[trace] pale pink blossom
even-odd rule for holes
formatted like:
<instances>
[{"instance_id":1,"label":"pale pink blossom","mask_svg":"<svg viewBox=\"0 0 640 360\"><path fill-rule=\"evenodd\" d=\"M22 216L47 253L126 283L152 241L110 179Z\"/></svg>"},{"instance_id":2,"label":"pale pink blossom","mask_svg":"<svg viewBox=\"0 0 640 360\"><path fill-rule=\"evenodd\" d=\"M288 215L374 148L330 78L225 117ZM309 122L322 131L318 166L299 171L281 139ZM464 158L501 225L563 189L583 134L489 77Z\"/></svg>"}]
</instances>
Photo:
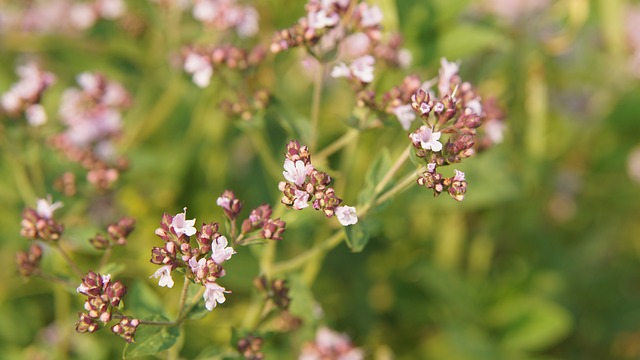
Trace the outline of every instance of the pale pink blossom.
<instances>
[{"instance_id":1,"label":"pale pink blossom","mask_svg":"<svg viewBox=\"0 0 640 360\"><path fill-rule=\"evenodd\" d=\"M205 287L206 289L203 297L205 301L205 306L207 310L212 311L216 307L218 303L221 304L226 302L225 293L231 293L223 287L214 282L206 282Z\"/></svg>"},{"instance_id":2,"label":"pale pink blossom","mask_svg":"<svg viewBox=\"0 0 640 360\"><path fill-rule=\"evenodd\" d=\"M404 130L408 130L410 127L412 122L416 119L416 115L410 103L405 105L397 106L393 111L401 125Z\"/></svg>"},{"instance_id":3,"label":"pale pink blossom","mask_svg":"<svg viewBox=\"0 0 640 360\"><path fill-rule=\"evenodd\" d=\"M195 218L191 220L186 220L186 212L187 208L185 206L183 214L182 212L174 216L171 223L171 228L173 228L177 236L180 236L184 234L188 236L193 236L196 232L196 228L194 227L195 223Z\"/></svg>"},{"instance_id":4,"label":"pale pink blossom","mask_svg":"<svg viewBox=\"0 0 640 360\"><path fill-rule=\"evenodd\" d=\"M121 0L97 0L96 5L97 11L102 18L107 19L115 19L121 17L125 13L126 9L126 4Z\"/></svg>"},{"instance_id":5,"label":"pale pink blossom","mask_svg":"<svg viewBox=\"0 0 640 360\"><path fill-rule=\"evenodd\" d=\"M37 204L36 211L39 216L46 219L52 219L54 211L62 207L63 207L63 203L59 201L53 202L50 195L45 199L38 199Z\"/></svg>"},{"instance_id":6,"label":"pale pink blossom","mask_svg":"<svg viewBox=\"0 0 640 360\"><path fill-rule=\"evenodd\" d=\"M360 22L363 27L372 27L380 25L380 24L383 19L383 14L379 7L376 5L369 6L368 4L363 2L364 3L360 3L358 8L361 16L361 20Z\"/></svg>"},{"instance_id":7,"label":"pale pink blossom","mask_svg":"<svg viewBox=\"0 0 640 360\"><path fill-rule=\"evenodd\" d=\"M187 73L192 74L192 79L195 84L200 87L204 88L208 86L210 82L210 79L213 73L213 69L212 65L210 61L207 57L201 55L194 52L189 52L185 60L184 69Z\"/></svg>"},{"instance_id":8,"label":"pale pink blossom","mask_svg":"<svg viewBox=\"0 0 640 360\"><path fill-rule=\"evenodd\" d=\"M305 191L300 190L296 189L295 192L295 199L293 204L293 208L297 210L301 210L309 206L308 202L309 200L310 194Z\"/></svg>"},{"instance_id":9,"label":"pale pink blossom","mask_svg":"<svg viewBox=\"0 0 640 360\"><path fill-rule=\"evenodd\" d=\"M333 67L331 74L332 77L336 78L341 77L354 78L364 83L368 83L372 82L374 77L373 73L375 60L373 56L369 55L365 55L365 56L355 59L348 68L344 63L339 63Z\"/></svg>"},{"instance_id":10,"label":"pale pink blossom","mask_svg":"<svg viewBox=\"0 0 640 360\"><path fill-rule=\"evenodd\" d=\"M206 258L202 258L198 261L195 256L194 256L189 259L188 264L192 272L199 278L203 277L205 273L206 266L207 260Z\"/></svg>"},{"instance_id":11,"label":"pale pink blossom","mask_svg":"<svg viewBox=\"0 0 640 360\"><path fill-rule=\"evenodd\" d=\"M313 170L313 166L310 164L306 164L302 161L298 159L295 163L289 159L285 159L284 166L285 171L282 172L286 180L295 183L298 187L305 183L308 174Z\"/></svg>"},{"instance_id":12,"label":"pale pink blossom","mask_svg":"<svg viewBox=\"0 0 640 360\"><path fill-rule=\"evenodd\" d=\"M73 27L80 30L84 30L89 28L93 26L96 22L98 18L98 15L91 4L85 3L74 3L69 10L68 17Z\"/></svg>"},{"instance_id":13,"label":"pale pink blossom","mask_svg":"<svg viewBox=\"0 0 640 360\"><path fill-rule=\"evenodd\" d=\"M174 284L174 282L171 275L171 266L169 265L165 265L156 270L154 274L149 277L157 278L155 279L160 278L159 281L158 285L162 287L165 287L172 288Z\"/></svg>"},{"instance_id":14,"label":"pale pink blossom","mask_svg":"<svg viewBox=\"0 0 640 360\"><path fill-rule=\"evenodd\" d=\"M41 104L33 104L26 108L25 113L28 123L32 126L36 127L42 125L47 122L47 115L44 108Z\"/></svg>"},{"instance_id":15,"label":"pale pink blossom","mask_svg":"<svg viewBox=\"0 0 640 360\"><path fill-rule=\"evenodd\" d=\"M335 209L335 214L339 221L343 226L347 226L355 224L359 221L358 220L355 207L345 206L340 206Z\"/></svg>"},{"instance_id":16,"label":"pale pink blossom","mask_svg":"<svg viewBox=\"0 0 640 360\"><path fill-rule=\"evenodd\" d=\"M419 144L423 149L430 150L437 152L441 151L443 145L438 141L441 136L441 132L434 132L430 127L423 125L415 132L411 134L412 143Z\"/></svg>"},{"instance_id":17,"label":"pale pink blossom","mask_svg":"<svg viewBox=\"0 0 640 360\"><path fill-rule=\"evenodd\" d=\"M216 239L212 245L212 253L211 257L213 261L217 264L221 264L225 261L231 259L232 255L236 253L232 247L228 247L228 241L225 236L221 236Z\"/></svg>"},{"instance_id":18,"label":"pale pink blossom","mask_svg":"<svg viewBox=\"0 0 640 360\"><path fill-rule=\"evenodd\" d=\"M465 181L465 173L456 169L455 170L455 175L453 179L455 181Z\"/></svg>"},{"instance_id":19,"label":"pale pink blossom","mask_svg":"<svg viewBox=\"0 0 640 360\"><path fill-rule=\"evenodd\" d=\"M449 62L443 57L441 60L441 67L439 71L438 89L441 95L442 96L451 93L451 81L454 76L458 74L459 68L459 64L455 62Z\"/></svg>"},{"instance_id":20,"label":"pale pink blossom","mask_svg":"<svg viewBox=\"0 0 640 360\"><path fill-rule=\"evenodd\" d=\"M337 24L339 20L339 14L335 13L328 14L326 10L322 9L316 12L310 12L308 15L308 22L310 27L316 29L321 29L331 27Z\"/></svg>"},{"instance_id":21,"label":"pale pink blossom","mask_svg":"<svg viewBox=\"0 0 640 360\"><path fill-rule=\"evenodd\" d=\"M503 143L504 137L505 125L503 121L491 119L484 124L485 133L492 143L496 144Z\"/></svg>"},{"instance_id":22,"label":"pale pink blossom","mask_svg":"<svg viewBox=\"0 0 640 360\"><path fill-rule=\"evenodd\" d=\"M369 52L371 45L371 38L362 32L358 32L345 37L339 44L339 57L345 60L349 60L361 57L365 55Z\"/></svg>"}]
</instances>

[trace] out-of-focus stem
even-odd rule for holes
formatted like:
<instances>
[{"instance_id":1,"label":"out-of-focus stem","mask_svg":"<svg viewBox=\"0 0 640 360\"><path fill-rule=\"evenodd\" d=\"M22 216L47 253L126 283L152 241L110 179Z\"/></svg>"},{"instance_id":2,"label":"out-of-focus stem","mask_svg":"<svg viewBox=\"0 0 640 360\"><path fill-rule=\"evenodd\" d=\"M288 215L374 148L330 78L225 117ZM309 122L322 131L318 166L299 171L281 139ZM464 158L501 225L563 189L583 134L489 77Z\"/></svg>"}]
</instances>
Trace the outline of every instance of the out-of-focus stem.
<instances>
[{"instance_id":1,"label":"out-of-focus stem","mask_svg":"<svg viewBox=\"0 0 640 360\"><path fill-rule=\"evenodd\" d=\"M110 258L112 251L112 247L110 246L104 250L102 257L100 261L98 269L102 270L105 266Z\"/></svg>"},{"instance_id":2,"label":"out-of-focus stem","mask_svg":"<svg viewBox=\"0 0 640 360\"><path fill-rule=\"evenodd\" d=\"M404 179L391 189L382 195L375 201L373 205L377 205L381 204L400 193L408 189L410 185L416 181L418 174L426 169L426 167L422 166L421 167L408 175Z\"/></svg>"},{"instance_id":3,"label":"out-of-focus stem","mask_svg":"<svg viewBox=\"0 0 640 360\"><path fill-rule=\"evenodd\" d=\"M279 179L283 177L281 172L282 164L277 162L271 154L270 149L272 149L265 138L265 131L247 131L245 134L247 135L252 143L255 150L260 160L262 161L264 169L268 172L269 175L275 179Z\"/></svg>"},{"instance_id":4,"label":"out-of-focus stem","mask_svg":"<svg viewBox=\"0 0 640 360\"><path fill-rule=\"evenodd\" d=\"M359 135L359 131L355 129L349 129L345 134L314 155L315 159L320 162L324 162L328 157L342 148L347 145L353 142Z\"/></svg>"},{"instance_id":5,"label":"out-of-focus stem","mask_svg":"<svg viewBox=\"0 0 640 360\"><path fill-rule=\"evenodd\" d=\"M330 250L341 243L345 235L343 229L339 229L331 236L327 240L317 244L314 247L292 259L273 265L272 275L283 273L296 269L306 264L309 260Z\"/></svg>"},{"instance_id":6,"label":"out-of-focus stem","mask_svg":"<svg viewBox=\"0 0 640 360\"><path fill-rule=\"evenodd\" d=\"M313 89L311 109L311 130L309 142L309 149L313 152L316 148L318 137L319 111L320 113L321 97L323 84L324 70L324 64L320 61L318 67L316 70Z\"/></svg>"},{"instance_id":7,"label":"out-of-focus stem","mask_svg":"<svg viewBox=\"0 0 640 360\"><path fill-rule=\"evenodd\" d=\"M53 243L56 244L52 247L56 248L74 272L80 279L84 278L84 273L83 273L75 262L67 253L61 246L59 243Z\"/></svg>"}]
</instances>

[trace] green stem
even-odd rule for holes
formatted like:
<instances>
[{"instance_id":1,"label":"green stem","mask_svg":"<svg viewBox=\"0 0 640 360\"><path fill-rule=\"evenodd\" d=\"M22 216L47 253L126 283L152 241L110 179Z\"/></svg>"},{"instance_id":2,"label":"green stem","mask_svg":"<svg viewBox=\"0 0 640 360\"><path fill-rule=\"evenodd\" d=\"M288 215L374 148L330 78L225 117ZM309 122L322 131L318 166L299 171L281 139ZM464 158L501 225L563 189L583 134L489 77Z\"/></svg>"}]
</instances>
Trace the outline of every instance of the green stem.
<instances>
[{"instance_id":1,"label":"green stem","mask_svg":"<svg viewBox=\"0 0 640 360\"><path fill-rule=\"evenodd\" d=\"M189 279L185 276L184 277L184 281L182 290L178 306L178 313L176 319L176 324L183 316L183 310L188 292L188 290L190 283Z\"/></svg>"},{"instance_id":2,"label":"green stem","mask_svg":"<svg viewBox=\"0 0 640 360\"><path fill-rule=\"evenodd\" d=\"M265 131L247 131L246 133L252 143L254 148L264 167L269 175L275 179L280 179L283 177L281 172L282 164L275 160L270 151L271 147L265 138Z\"/></svg>"},{"instance_id":3,"label":"green stem","mask_svg":"<svg viewBox=\"0 0 640 360\"><path fill-rule=\"evenodd\" d=\"M355 129L349 129L346 133L323 149L315 154L314 157L315 161L324 162L328 157L347 145L353 142L359 135L359 131Z\"/></svg>"},{"instance_id":4,"label":"green stem","mask_svg":"<svg viewBox=\"0 0 640 360\"><path fill-rule=\"evenodd\" d=\"M324 64L320 61L318 67L316 70L314 81L312 98L311 111L311 132L309 142L309 148L312 152L316 149L318 137L319 111L320 112L321 99L323 83L324 71Z\"/></svg>"},{"instance_id":5,"label":"green stem","mask_svg":"<svg viewBox=\"0 0 640 360\"><path fill-rule=\"evenodd\" d=\"M98 269L102 270L105 266L110 258L112 252L112 248L110 244L109 247L105 249L105 250L100 261Z\"/></svg>"},{"instance_id":6,"label":"green stem","mask_svg":"<svg viewBox=\"0 0 640 360\"><path fill-rule=\"evenodd\" d=\"M404 179L391 189L385 193L376 200L373 205L377 205L381 204L400 193L408 189L410 185L412 185L416 181L416 177L423 171L427 168L422 166L416 170L405 177Z\"/></svg>"},{"instance_id":7,"label":"green stem","mask_svg":"<svg viewBox=\"0 0 640 360\"><path fill-rule=\"evenodd\" d=\"M75 262L67 253L61 246L62 245L58 243L54 243L53 247L57 249L60 253L67 263L79 278L84 278L84 273L83 273Z\"/></svg>"}]
</instances>

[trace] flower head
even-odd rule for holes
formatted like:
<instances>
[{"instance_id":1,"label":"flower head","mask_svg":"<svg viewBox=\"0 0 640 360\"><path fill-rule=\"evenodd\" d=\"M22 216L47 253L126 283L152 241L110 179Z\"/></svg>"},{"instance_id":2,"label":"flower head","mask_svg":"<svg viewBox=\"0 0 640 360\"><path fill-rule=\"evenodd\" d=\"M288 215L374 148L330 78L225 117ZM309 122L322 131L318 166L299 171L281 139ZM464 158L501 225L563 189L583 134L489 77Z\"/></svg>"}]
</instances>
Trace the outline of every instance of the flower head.
<instances>
[{"instance_id":1,"label":"flower head","mask_svg":"<svg viewBox=\"0 0 640 360\"><path fill-rule=\"evenodd\" d=\"M221 264L225 261L231 259L232 255L236 253L232 247L228 247L228 239L224 236L219 236L212 245L212 253L211 257L213 261L217 264Z\"/></svg>"},{"instance_id":2,"label":"flower head","mask_svg":"<svg viewBox=\"0 0 640 360\"><path fill-rule=\"evenodd\" d=\"M215 308L218 303L221 304L226 302L225 293L230 293L230 291L226 291L226 289L214 282L207 282L205 285L206 290L205 291L203 297L205 301L205 306L207 310L211 311Z\"/></svg>"},{"instance_id":3,"label":"flower head","mask_svg":"<svg viewBox=\"0 0 640 360\"><path fill-rule=\"evenodd\" d=\"M286 159L284 163L284 170L283 174L286 180L295 183L298 187L305 183L307 175L313 170L313 166L310 164L305 164L302 160L298 160L294 163L291 159Z\"/></svg>"},{"instance_id":4,"label":"flower head","mask_svg":"<svg viewBox=\"0 0 640 360\"><path fill-rule=\"evenodd\" d=\"M171 267L170 265L166 265L161 267L152 275L149 277L160 278L158 285L162 287L165 287L172 288L174 284L174 282L171 276Z\"/></svg>"},{"instance_id":5,"label":"flower head","mask_svg":"<svg viewBox=\"0 0 640 360\"><path fill-rule=\"evenodd\" d=\"M345 206L340 206L335 209L335 214L339 221L343 226L347 226L355 224L359 221L358 220L355 207Z\"/></svg>"},{"instance_id":6,"label":"flower head","mask_svg":"<svg viewBox=\"0 0 640 360\"><path fill-rule=\"evenodd\" d=\"M53 216L53 212L63 206L63 203L59 201L53 203L50 195L45 199L37 199L37 207L36 211L39 216L46 219L51 219Z\"/></svg>"},{"instance_id":7,"label":"flower head","mask_svg":"<svg viewBox=\"0 0 640 360\"><path fill-rule=\"evenodd\" d=\"M410 135L411 139L414 144L418 145L422 148L427 150L431 150L437 152L441 151L443 145L438 141L441 136L441 132L435 132L429 127L423 125L415 132Z\"/></svg>"},{"instance_id":8,"label":"flower head","mask_svg":"<svg viewBox=\"0 0 640 360\"><path fill-rule=\"evenodd\" d=\"M184 234L188 236L193 236L196 232L196 228L194 227L195 223L195 218L191 220L186 220L186 206L183 213L180 213L174 216L172 220L171 225L175 232L178 237Z\"/></svg>"},{"instance_id":9,"label":"flower head","mask_svg":"<svg viewBox=\"0 0 640 360\"><path fill-rule=\"evenodd\" d=\"M309 200L310 194L305 191L300 190L296 189L295 192L295 199L293 204L293 208L297 210L301 210L309 206L308 202Z\"/></svg>"}]
</instances>

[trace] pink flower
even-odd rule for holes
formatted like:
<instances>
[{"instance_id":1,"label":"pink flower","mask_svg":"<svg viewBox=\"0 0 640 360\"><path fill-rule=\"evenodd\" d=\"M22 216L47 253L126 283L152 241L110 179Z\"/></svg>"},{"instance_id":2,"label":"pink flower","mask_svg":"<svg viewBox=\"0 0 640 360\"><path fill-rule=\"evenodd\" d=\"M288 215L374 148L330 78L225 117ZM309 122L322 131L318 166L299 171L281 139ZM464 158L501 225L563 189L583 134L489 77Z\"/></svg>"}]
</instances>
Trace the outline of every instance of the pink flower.
<instances>
[{"instance_id":1,"label":"pink flower","mask_svg":"<svg viewBox=\"0 0 640 360\"><path fill-rule=\"evenodd\" d=\"M410 103L405 105L397 106L393 111L396 116L401 124L401 125L404 130L408 130L410 127L412 122L416 119L416 115Z\"/></svg>"},{"instance_id":2,"label":"pink flower","mask_svg":"<svg viewBox=\"0 0 640 360\"><path fill-rule=\"evenodd\" d=\"M63 206L63 203L58 201L53 203L50 195L45 199L37 199L37 206L36 211L40 217L47 219L51 219L53 216L53 212Z\"/></svg>"},{"instance_id":3,"label":"pink flower","mask_svg":"<svg viewBox=\"0 0 640 360\"><path fill-rule=\"evenodd\" d=\"M465 181L465 173L456 169L455 170L455 175L453 181Z\"/></svg>"},{"instance_id":4,"label":"pink flower","mask_svg":"<svg viewBox=\"0 0 640 360\"><path fill-rule=\"evenodd\" d=\"M228 247L228 241L225 236L221 236L214 240L216 241L212 245L212 253L211 257L213 261L217 264L221 264L225 261L231 259L232 255L236 253L232 247Z\"/></svg>"},{"instance_id":5,"label":"pink flower","mask_svg":"<svg viewBox=\"0 0 640 360\"><path fill-rule=\"evenodd\" d=\"M171 223L171 226L174 230L177 236L180 236L184 234L188 236L192 236L196 233L195 224L195 218L191 220L186 220L186 212L187 208L185 206L183 214L182 212L174 216Z\"/></svg>"},{"instance_id":6,"label":"pink flower","mask_svg":"<svg viewBox=\"0 0 640 360\"><path fill-rule=\"evenodd\" d=\"M361 18L361 25L366 28L367 27L373 27L379 25L383 19L383 13L377 5L368 6L368 4L364 3L360 3L359 7Z\"/></svg>"},{"instance_id":7,"label":"pink flower","mask_svg":"<svg viewBox=\"0 0 640 360\"><path fill-rule=\"evenodd\" d=\"M492 143L497 144L502 143L504 139L504 135L505 127L504 122L497 120L488 120L484 126L486 135L490 139Z\"/></svg>"},{"instance_id":8,"label":"pink flower","mask_svg":"<svg viewBox=\"0 0 640 360\"><path fill-rule=\"evenodd\" d=\"M224 293L231 293L223 287L214 282L206 282L205 286L206 288L205 292L203 296L207 310L211 311L215 308L218 303L222 304L226 301Z\"/></svg>"},{"instance_id":9,"label":"pink flower","mask_svg":"<svg viewBox=\"0 0 640 360\"><path fill-rule=\"evenodd\" d=\"M373 56L369 55L366 55L354 60L348 68L344 63L339 63L333 67L331 74L332 77L337 78L341 77L354 78L364 83L368 83L372 82L374 77L373 73L375 60Z\"/></svg>"},{"instance_id":10,"label":"pink flower","mask_svg":"<svg viewBox=\"0 0 640 360\"><path fill-rule=\"evenodd\" d=\"M289 159L285 159L284 166L285 171L282 172L286 180L295 183L298 187L305 183L307 176L314 167L310 164L306 164L302 161L298 159L295 163Z\"/></svg>"},{"instance_id":11,"label":"pink flower","mask_svg":"<svg viewBox=\"0 0 640 360\"><path fill-rule=\"evenodd\" d=\"M454 62L449 62L443 57L441 60L441 67L439 71L439 76L438 89L441 95L450 94L451 90L451 81L454 76L458 74L459 68L459 64Z\"/></svg>"},{"instance_id":12,"label":"pink flower","mask_svg":"<svg viewBox=\"0 0 640 360\"><path fill-rule=\"evenodd\" d=\"M432 129L424 125L415 132L410 135L413 143L418 144L424 149L433 151L438 152L442 150L442 144L438 141L441 136L441 132L433 132Z\"/></svg>"},{"instance_id":13,"label":"pink flower","mask_svg":"<svg viewBox=\"0 0 640 360\"><path fill-rule=\"evenodd\" d=\"M210 83L210 79L213 73L213 68L210 61L207 57L200 55L194 52L190 52L186 57L184 65L184 69L187 73L192 74L192 80L198 87L203 88L207 87Z\"/></svg>"},{"instance_id":14,"label":"pink flower","mask_svg":"<svg viewBox=\"0 0 640 360\"><path fill-rule=\"evenodd\" d=\"M296 189L295 192L295 199L293 204L293 208L297 210L301 210L309 206L308 202L310 194L305 191L303 191Z\"/></svg>"},{"instance_id":15,"label":"pink flower","mask_svg":"<svg viewBox=\"0 0 640 360\"><path fill-rule=\"evenodd\" d=\"M338 23L339 17L337 13L328 14L326 10L323 9L316 12L310 12L308 15L308 22L310 27L316 29L321 29L334 26Z\"/></svg>"},{"instance_id":16,"label":"pink flower","mask_svg":"<svg viewBox=\"0 0 640 360\"><path fill-rule=\"evenodd\" d=\"M171 267L170 265L166 265L161 267L152 275L149 277L160 278L158 285L162 287L165 287L172 288L174 284L174 282L171 276Z\"/></svg>"},{"instance_id":17,"label":"pink flower","mask_svg":"<svg viewBox=\"0 0 640 360\"><path fill-rule=\"evenodd\" d=\"M39 104L33 104L28 107L25 111L26 117L29 124L34 127L42 125L47 122L47 115L45 111L43 106Z\"/></svg>"},{"instance_id":18,"label":"pink flower","mask_svg":"<svg viewBox=\"0 0 640 360\"><path fill-rule=\"evenodd\" d=\"M335 214L339 221L343 226L347 226L355 224L359 221L358 220L355 207L345 206L340 206L335 209Z\"/></svg>"}]
</instances>

